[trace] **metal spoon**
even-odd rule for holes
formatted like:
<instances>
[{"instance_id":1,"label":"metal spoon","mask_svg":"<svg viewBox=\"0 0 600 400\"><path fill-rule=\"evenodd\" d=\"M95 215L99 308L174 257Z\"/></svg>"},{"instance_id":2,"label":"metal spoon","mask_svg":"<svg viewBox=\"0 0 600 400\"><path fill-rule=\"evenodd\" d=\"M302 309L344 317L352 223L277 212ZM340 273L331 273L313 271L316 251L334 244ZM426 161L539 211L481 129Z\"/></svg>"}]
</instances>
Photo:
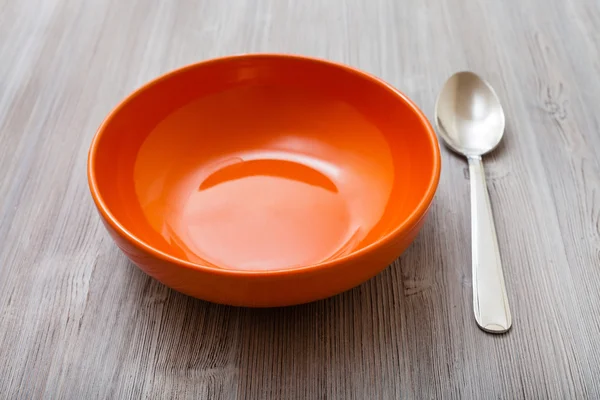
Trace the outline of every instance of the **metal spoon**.
<instances>
[{"instance_id":1,"label":"metal spoon","mask_svg":"<svg viewBox=\"0 0 600 400\"><path fill-rule=\"evenodd\" d=\"M496 94L489 84L472 72L459 72L447 80L436 102L436 124L440 135L450 149L467 157L470 171L472 241L472 268L473 304L476 321L480 328L490 333L504 333L510 329L512 322L503 275L500 255L488 191L481 157L495 148L501 141L505 126L505 118L502 107Z\"/></svg>"}]
</instances>

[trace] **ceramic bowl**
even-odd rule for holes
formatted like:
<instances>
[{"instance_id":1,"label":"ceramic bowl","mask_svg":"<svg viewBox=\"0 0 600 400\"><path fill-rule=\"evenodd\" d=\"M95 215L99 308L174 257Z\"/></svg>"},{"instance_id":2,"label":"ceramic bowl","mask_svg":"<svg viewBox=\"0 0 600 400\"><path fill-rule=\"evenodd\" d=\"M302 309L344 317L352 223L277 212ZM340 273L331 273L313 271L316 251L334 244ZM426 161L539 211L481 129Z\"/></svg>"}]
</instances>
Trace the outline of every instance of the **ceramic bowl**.
<instances>
[{"instance_id":1,"label":"ceramic bowl","mask_svg":"<svg viewBox=\"0 0 600 400\"><path fill-rule=\"evenodd\" d=\"M138 89L120 103L103 122L91 144L88 162L90 191L107 229L119 248L143 271L173 289L198 298L222 304L262 307L298 304L332 296L368 280L392 263L416 237L435 194L440 174L440 154L436 135L426 117L404 94L371 75L340 64L300 56L259 54L234 56L202 62L170 72Z\"/></svg>"}]
</instances>

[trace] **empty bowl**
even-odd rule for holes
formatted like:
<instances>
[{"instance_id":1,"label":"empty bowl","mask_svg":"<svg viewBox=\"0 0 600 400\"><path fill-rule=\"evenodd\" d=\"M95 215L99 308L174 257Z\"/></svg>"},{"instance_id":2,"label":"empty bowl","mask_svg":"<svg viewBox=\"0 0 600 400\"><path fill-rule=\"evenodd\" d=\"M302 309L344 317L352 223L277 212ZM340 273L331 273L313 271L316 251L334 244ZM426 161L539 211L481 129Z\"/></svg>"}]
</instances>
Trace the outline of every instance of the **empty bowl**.
<instances>
[{"instance_id":1,"label":"empty bowl","mask_svg":"<svg viewBox=\"0 0 600 400\"><path fill-rule=\"evenodd\" d=\"M88 178L93 199L108 230L118 246L143 271L173 289L198 298L222 304L261 307L298 304L328 297L354 287L370 278L392 263L414 239L423 223L437 187L440 171L440 155L436 136L425 116L405 95L375 77L343 65L305 57L285 55L239 55L197 63L169 73L143 86L120 103L103 122L92 142L88 162Z\"/></svg>"}]
</instances>

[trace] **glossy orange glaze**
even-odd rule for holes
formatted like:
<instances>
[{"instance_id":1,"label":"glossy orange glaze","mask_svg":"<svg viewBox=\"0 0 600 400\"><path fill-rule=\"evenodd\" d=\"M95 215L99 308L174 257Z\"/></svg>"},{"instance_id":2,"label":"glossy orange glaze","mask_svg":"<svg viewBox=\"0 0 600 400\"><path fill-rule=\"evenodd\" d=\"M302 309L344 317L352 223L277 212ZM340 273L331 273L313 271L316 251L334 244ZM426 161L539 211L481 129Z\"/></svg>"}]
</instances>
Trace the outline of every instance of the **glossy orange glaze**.
<instances>
[{"instance_id":1,"label":"glossy orange glaze","mask_svg":"<svg viewBox=\"0 0 600 400\"><path fill-rule=\"evenodd\" d=\"M121 249L143 270L174 289L206 300L233 305L268 306L295 304L326 297L355 286L385 268L412 242L436 191L440 170L439 146L431 126L419 110L399 92L375 78L345 66L303 57L276 55L251 55L229 57L192 65L159 78L135 92L111 113L99 130L91 146L88 169L91 192L111 234Z\"/></svg>"}]
</instances>

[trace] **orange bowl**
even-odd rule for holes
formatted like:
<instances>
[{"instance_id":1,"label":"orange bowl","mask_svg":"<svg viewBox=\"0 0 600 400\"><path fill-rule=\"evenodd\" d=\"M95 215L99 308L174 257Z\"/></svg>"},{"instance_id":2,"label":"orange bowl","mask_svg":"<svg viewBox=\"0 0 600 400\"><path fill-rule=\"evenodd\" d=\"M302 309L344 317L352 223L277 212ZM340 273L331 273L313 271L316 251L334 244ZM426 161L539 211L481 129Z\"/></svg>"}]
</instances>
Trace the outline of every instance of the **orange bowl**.
<instances>
[{"instance_id":1,"label":"orange bowl","mask_svg":"<svg viewBox=\"0 0 600 400\"><path fill-rule=\"evenodd\" d=\"M171 288L198 298L222 304L259 307L294 305L328 297L351 288L376 275L396 259L418 234L435 193L440 175L440 154L436 135L426 117L405 95L378 79L350 67L307 57L283 55L241 55L206 61L173 71L141 87L117 106L103 122L91 144L88 161L88 178L92 196L108 231L122 251L143 271Z\"/></svg>"}]
</instances>

